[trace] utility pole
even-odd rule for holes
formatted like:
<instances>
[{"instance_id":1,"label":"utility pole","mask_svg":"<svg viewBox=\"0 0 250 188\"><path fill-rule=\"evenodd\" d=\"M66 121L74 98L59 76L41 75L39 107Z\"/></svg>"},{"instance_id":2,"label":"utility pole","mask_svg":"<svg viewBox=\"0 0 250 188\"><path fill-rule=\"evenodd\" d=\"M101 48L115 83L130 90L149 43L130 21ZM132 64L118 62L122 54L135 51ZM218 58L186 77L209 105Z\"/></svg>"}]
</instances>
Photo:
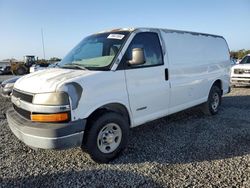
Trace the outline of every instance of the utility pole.
<instances>
[{"instance_id":1,"label":"utility pole","mask_svg":"<svg viewBox=\"0 0 250 188\"><path fill-rule=\"evenodd\" d=\"M44 41L43 32L43 28L41 28L41 35L42 39L43 53L43 57L45 61L45 52Z\"/></svg>"}]
</instances>

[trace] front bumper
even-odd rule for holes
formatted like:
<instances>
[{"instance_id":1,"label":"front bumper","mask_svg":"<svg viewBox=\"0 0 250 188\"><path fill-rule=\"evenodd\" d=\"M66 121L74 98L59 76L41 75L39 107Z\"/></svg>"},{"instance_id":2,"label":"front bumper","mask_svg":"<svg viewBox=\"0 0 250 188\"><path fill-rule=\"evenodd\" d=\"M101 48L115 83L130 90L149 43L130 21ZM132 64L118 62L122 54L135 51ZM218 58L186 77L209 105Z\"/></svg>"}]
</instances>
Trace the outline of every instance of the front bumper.
<instances>
[{"instance_id":1,"label":"front bumper","mask_svg":"<svg viewBox=\"0 0 250 188\"><path fill-rule=\"evenodd\" d=\"M24 142L27 145L34 148L51 149L65 149L74 147L81 146L85 127L86 123L86 120L79 120L71 122L65 123L39 123L28 120L21 116L11 107L6 113L8 124L11 130L17 138Z\"/></svg>"}]
</instances>

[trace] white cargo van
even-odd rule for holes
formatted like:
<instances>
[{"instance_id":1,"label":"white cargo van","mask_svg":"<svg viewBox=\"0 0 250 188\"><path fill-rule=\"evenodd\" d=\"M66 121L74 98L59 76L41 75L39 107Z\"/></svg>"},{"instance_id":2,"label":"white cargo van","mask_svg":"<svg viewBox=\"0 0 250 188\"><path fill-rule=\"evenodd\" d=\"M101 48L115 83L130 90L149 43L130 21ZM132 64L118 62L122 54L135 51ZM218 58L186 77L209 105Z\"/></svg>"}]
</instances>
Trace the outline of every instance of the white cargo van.
<instances>
[{"instance_id":1,"label":"white cargo van","mask_svg":"<svg viewBox=\"0 0 250 188\"><path fill-rule=\"evenodd\" d=\"M221 36L199 33L164 29L138 28L136 29L117 29L94 34L83 39L59 64L58 68L40 71L22 77L15 83L12 96L13 108L8 110L7 115L8 124L13 133L26 144L32 147L48 149L60 149L79 146L87 150L93 160L100 162L107 162L116 156L127 145L129 129L142 124L197 105L202 104L204 112L208 114L216 114L219 109L222 95L229 92L230 72L230 63L229 50L225 39Z\"/></svg>"}]
</instances>

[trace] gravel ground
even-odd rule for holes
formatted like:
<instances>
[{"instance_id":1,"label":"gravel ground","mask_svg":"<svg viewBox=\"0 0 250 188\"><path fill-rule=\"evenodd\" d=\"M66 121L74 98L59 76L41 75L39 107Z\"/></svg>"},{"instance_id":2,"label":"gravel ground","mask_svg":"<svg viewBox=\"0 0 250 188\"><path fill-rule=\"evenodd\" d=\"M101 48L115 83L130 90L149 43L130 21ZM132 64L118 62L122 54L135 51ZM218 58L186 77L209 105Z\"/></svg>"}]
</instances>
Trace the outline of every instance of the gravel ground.
<instances>
[{"instance_id":1,"label":"gravel ground","mask_svg":"<svg viewBox=\"0 0 250 188\"><path fill-rule=\"evenodd\" d=\"M109 164L98 164L90 160L87 154L83 153L80 148L60 151L50 150L33 150L26 146L15 137L11 132L3 115L4 110L11 105L9 101L1 97L0 98L0 187L44 187L48 186L61 187L157 187L250 187L250 88L234 88L231 93L224 97L221 110L218 115L209 117L202 114L197 107L178 113L144 125L131 130L130 139L130 143L127 148L120 157L116 159ZM4 77L0 76L2 80Z\"/></svg>"}]
</instances>

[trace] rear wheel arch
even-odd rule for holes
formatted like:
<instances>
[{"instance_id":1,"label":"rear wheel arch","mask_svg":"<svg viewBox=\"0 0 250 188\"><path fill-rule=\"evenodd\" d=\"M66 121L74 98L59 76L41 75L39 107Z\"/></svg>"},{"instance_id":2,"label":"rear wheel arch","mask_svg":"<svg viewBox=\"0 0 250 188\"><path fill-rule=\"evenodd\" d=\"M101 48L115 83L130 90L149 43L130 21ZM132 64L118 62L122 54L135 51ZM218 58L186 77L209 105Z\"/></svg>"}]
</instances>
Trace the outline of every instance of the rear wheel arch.
<instances>
[{"instance_id":1,"label":"rear wheel arch","mask_svg":"<svg viewBox=\"0 0 250 188\"><path fill-rule=\"evenodd\" d=\"M208 98L206 102L201 105L203 113L207 115L214 115L218 113L218 109L221 104L222 96L223 93L221 80L216 80L212 85L209 91Z\"/></svg>"},{"instance_id":2,"label":"rear wheel arch","mask_svg":"<svg viewBox=\"0 0 250 188\"><path fill-rule=\"evenodd\" d=\"M213 82L212 86L210 87L210 91L213 86L217 86L221 91L221 95L223 95L223 87L222 80L218 79L217 80Z\"/></svg>"}]
</instances>

